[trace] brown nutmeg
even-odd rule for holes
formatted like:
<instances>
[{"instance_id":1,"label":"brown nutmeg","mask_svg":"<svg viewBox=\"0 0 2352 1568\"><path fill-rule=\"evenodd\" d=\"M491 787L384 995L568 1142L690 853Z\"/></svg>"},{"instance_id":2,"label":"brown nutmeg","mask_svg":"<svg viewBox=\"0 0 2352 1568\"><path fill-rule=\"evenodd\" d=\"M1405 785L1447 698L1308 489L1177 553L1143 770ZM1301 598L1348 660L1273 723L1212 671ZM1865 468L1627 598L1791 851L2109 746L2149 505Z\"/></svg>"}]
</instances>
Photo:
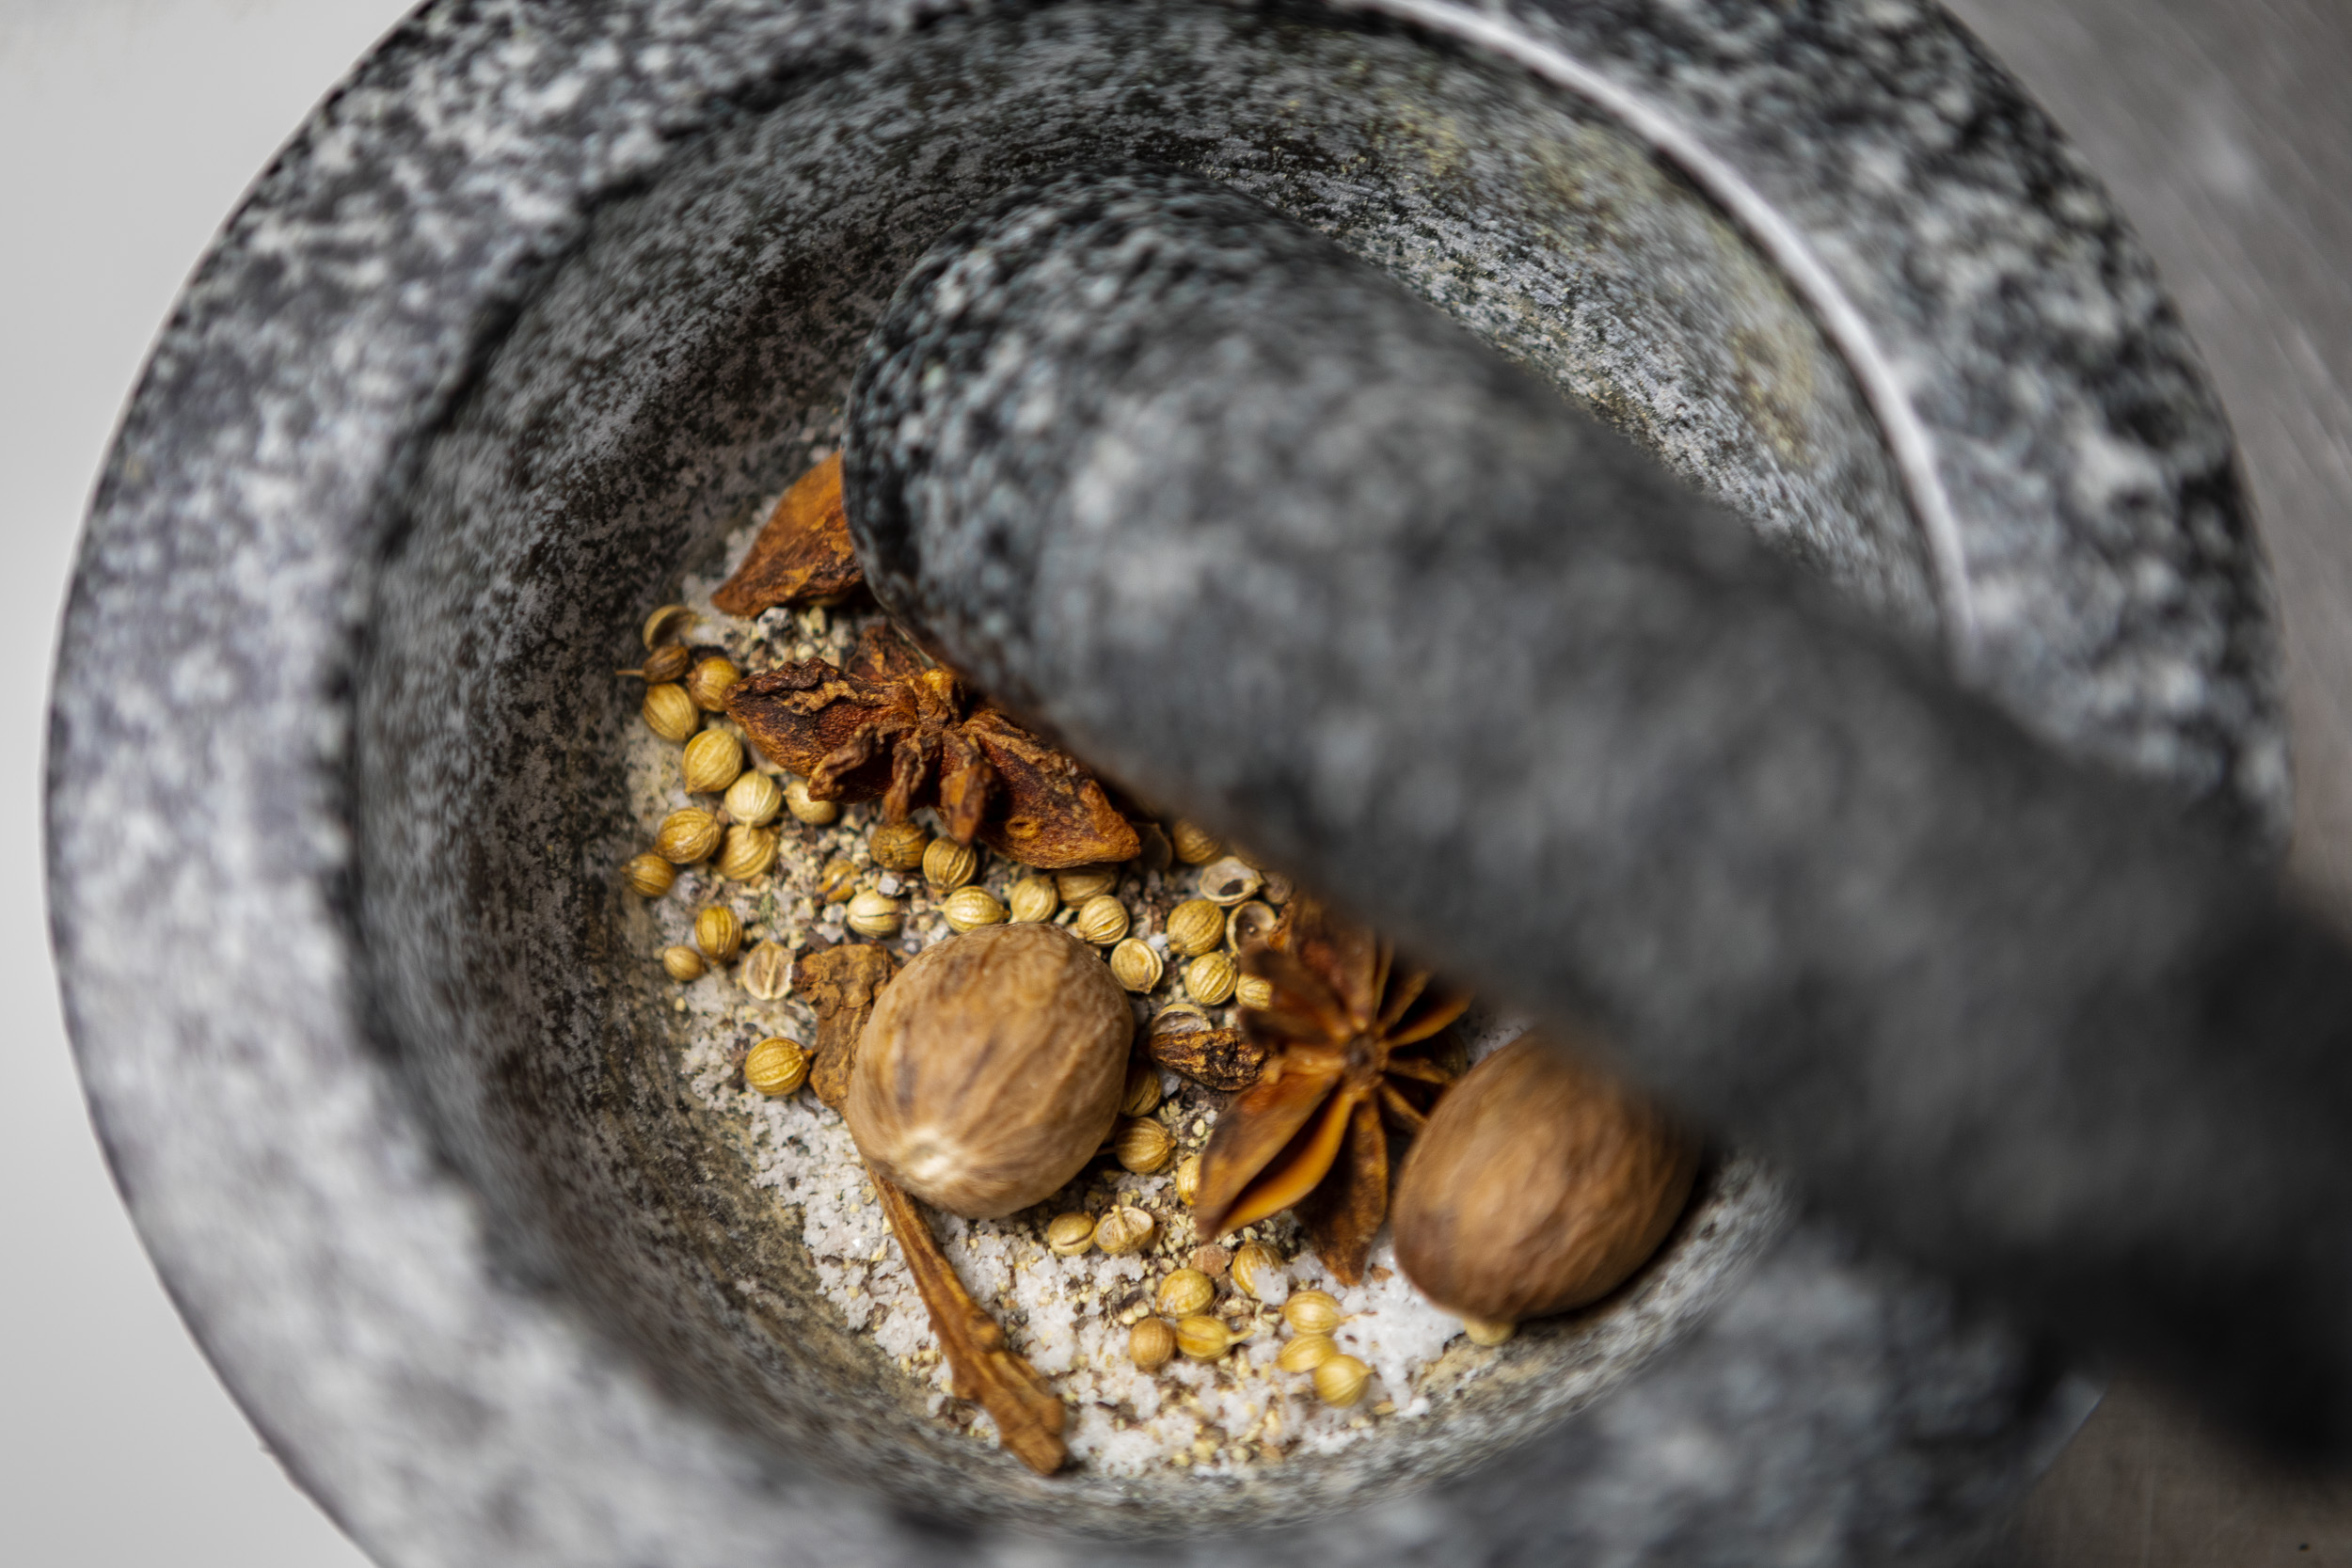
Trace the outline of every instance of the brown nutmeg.
<instances>
[{"instance_id":1,"label":"brown nutmeg","mask_svg":"<svg viewBox=\"0 0 2352 1568\"><path fill-rule=\"evenodd\" d=\"M1659 1108L1613 1078L1530 1036L1480 1062L1441 1099L1405 1159L1391 1209L1399 1266L1431 1301L1466 1318L1512 1323L1588 1305L1617 1288L1653 1254L1687 1202L1697 1169L1697 1147Z\"/></svg>"},{"instance_id":2,"label":"brown nutmeg","mask_svg":"<svg viewBox=\"0 0 2352 1568\"><path fill-rule=\"evenodd\" d=\"M1091 948L1054 925L986 926L934 944L910 962L880 997L858 1042L843 1116L862 1153L883 1176L930 1203L966 1217L998 1217L1040 1201L1075 1177L1100 1147L1118 1115L1134 1022L1126 996Z\"/></svg>"}]
</instances>

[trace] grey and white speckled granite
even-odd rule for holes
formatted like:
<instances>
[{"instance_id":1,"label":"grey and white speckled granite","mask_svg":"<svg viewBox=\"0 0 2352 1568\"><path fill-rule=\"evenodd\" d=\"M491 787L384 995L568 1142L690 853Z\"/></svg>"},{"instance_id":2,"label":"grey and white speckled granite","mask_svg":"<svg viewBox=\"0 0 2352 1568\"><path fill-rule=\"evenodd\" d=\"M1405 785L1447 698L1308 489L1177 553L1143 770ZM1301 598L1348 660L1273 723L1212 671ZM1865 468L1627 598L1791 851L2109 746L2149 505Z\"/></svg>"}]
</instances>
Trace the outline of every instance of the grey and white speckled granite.
<instances>
[{"instance_id":1,"label":"grey and white speckled granite","mask_svg":"<svg viewBox=\"0 0 2352 1568\"><path fill-rule=\"evenodd\" d=\"M298 1477L382 1560L405 1563L1048 1560L1088 1553L1008 1529L973 1548L939 1521L1051 1506L1000 1468L998 1497L886 1496L853 1485L859 1466L910 1462L810 1393L729 1386L762 1317L722 1272L658 1277L738 1212L723 1162L645 1139L687 1119L652 1036L628 1034L627 971L593 966L552 1011L545 973L483 964L526 918L596 959L612 821L595 793L610 709L577 710L577 662L616 653L656 582L788 472L903 260L1019 166L922 128L965 104L970 81L910 78L910 114L826 145L795 138L858 121L828 82L991 40L1038 71L1098 70L1066 114L1038 92L1031 157L1075 158L1149 67L1116 60L1122 27L1255 37L1263 81L1352 47L1344 18L1195 5L985 7L960 41L953 4L639 2L437 8L389 40L288 148L198 275L159 347L102 481L63 640L51 755L51 887L69 1016L103 1137L157 1264L221 1371ZM1374 24L1367 52L1430 55L1403 102L1329 91L1329 129L1388 150L1381 177L1301 157L1308 143L1217 94L1246 69L1211 70L1153 107L1197 128L1180 158L1257 193L1339 191L1370 217L1332 226L1523 356L1599 402L1592 356L1508 309L1522 278L1551 277L1631 304L1601 228L1566 224L1560 257L1499 258L1458 192L1511 176L1509 157L1446 159L1448 81L1487 84L1458 107L1554 115L1606 193L1642 193L1636 246L1682 243L1692 281L1757 314L1779 364L1813 367L1817 396L1718 402L1683 461L1899 620L1952 601L1957 582L1888 500L1922 477L1852 441L1854 407L1914 408L1958 522L1979 642L1996 688L2054 733L2267 811L2280 799L2265 623L2218 426L2132 247L2031 111L1933 14L1888 5L1494 10L1381 5L1520 56L1534 77ZM1756 1560L1759 1544L1817 1561L1945 1560L2073 1411L2012 1336L1958 1322L1947 1292L1840 1251L1810 1227L1763 1251L1735 1299L1589 1416L1454 1482L1328 1522L1319 1551L1353 1557ZM560 487L476 602L507 617L494 634L430 573L451 538L437 515L504 333L572 291L605 309L611 341L568 346L579 402L549 394L610 483ZM701 258L725 328L700 356L628 334L631 223L670 200L734 245ZM1773 420L1845 475L1820 492L1835 529L1808 543L1785 507L1819 467L1741 446ZM1544 74L1629 96L1641 133L1687 142L1663 177ZM793 267L761 237L845 200L856 253ZM2077 504L2066 433L2098 425L2118 471L2155 477ZM1166 1543L1170 1555L1231 1561L1297 1555L1279 1535ZM1637 385L1612 411L1676 453L1675 408ZM1676 193L1685 176L1768 243L1743 263L1730 225ZM509 724L448 752L432 703ZM808 183L743 178L762 151L797 151ZM2038 300L2090 323L2068 342L2028 332ZM1684 334L1693 376L1724 381L1700 334ZM502 1145L537 1107L544 1146ZM582 1170L611 1184L580 1196L553 1184ZM1997 528L1982 499L2032 503ZM788 1282L792 1259L747 1250Z\"/></svg>"}]
</instances>

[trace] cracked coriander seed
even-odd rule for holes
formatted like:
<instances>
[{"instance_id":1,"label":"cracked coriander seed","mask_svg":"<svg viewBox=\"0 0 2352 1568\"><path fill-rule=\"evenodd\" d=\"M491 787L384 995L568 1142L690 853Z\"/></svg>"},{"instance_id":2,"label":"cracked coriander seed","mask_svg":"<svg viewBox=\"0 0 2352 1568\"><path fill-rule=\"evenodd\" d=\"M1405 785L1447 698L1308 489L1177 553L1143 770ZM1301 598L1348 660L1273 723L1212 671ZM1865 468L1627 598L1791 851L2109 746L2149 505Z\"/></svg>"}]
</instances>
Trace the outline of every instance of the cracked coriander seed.
<instances>
[{"instance_id":1,"label":"cracked coriander seed","mask_svg":"<svg viewBox=\"0 0 2352 1568\"><path fill-rule=\"evenodd\" d=\"M1164 969L1159 956L1145 942L1131 936L1119 942L1109 956L1109 963L1114 976L1125 990L1140 994L1150 992L1159 982Z\"/></svg>"},{"instance_id":2,"label":"cracked coriander seed","mask_svg":"<svg viewBox=\"0 0 2352 1568\"><path fill-rule=\"evenodd\" d=\"M1209 900L1195 898L1178 904L1167 919L1166 932L1170 949L1186 958L1195 958L1212 951L1224 935L1226 924L1222 911Z\"/></svg>"},{"instance_id":3,"label":"cracked coriander seed","mask_svg":"<svg viewBox=\"0 0 2352 1568\"><path fill-rule=\"evenodd\" d=\"M836 858L827 863L818 877L816 892L818 901L827 904L846 903L853 896L857 869L853 863L846 859Z\"/></svg>"},{"instance_id":4,"label":"cracked coriander seed","mask_svg":"<svg viewBox=\"0 0 2352 1568\"><path fill-rule=\"evenodd\" d=\"M1177 1348L1189 1358L1203 1361L1213 1361L1225 1354L1233 1343L1233 1337L1223 1323L1213 1316L1200 1315L1184 1318L1176 1326L1175 1336Z\"/></svg>"},{"instance_id":5,"label":"cracked coriander seed","mask_svg":"<svg viewBox=\"0 0 2352 1568\"><path fill-rule=\"evenodd\" d=\"M1234 1253L1231 1267L1232 1275L1238 1287L1250 1296L1261 1301L1270 1300L1283 1278L1283 1265L1273 1250L1261 1243L1251 1242L1245 1244Z\"/></svg>"},{"instance_id":6,"label":"cracked coriander seed","mask_svg":"<svg viewBox=\"0 0 2352 1568\"><path fill-rule=\"evenodd\" d=\"M925 880L936 889L951 892L971 882L977 870L977 855L972 847L946 837L934 838L925 848L920 866Z\"/></svg>"},{"instance_id":7,"label":"cracked coriander seed","mask_svg":"<svg viewBox=\"0 0 2352 1568\"><path fill-rule=\"evenodd\" d=\"M1342 1354L1330 1356L1312 1370L1312 1382L1316 1394L1327 1404L1342 1408L1353 1406L1361 1397L1370 1376L1370 1370L1364 1362L1351 1355Z\"/></svg>"},{"instance_id":8,"label":"cracked coriander seed","mask_svg":"<svg viewBox=\"0 0 2352 1568\"><path fill-rule=\"evenodd\" d=\"M1165 1277L1158 1288L1155 1298L1156 1308L1163 1315L1180 1320L1206 1312L1215 1300L1215 1286L1206 1274L1192 1268L1179 1268Z\"/></svg>"},{"instance_id":9,"label":"cracked coriander seed","mask_svg":"<svg viewBox=\"0 0 2352 1568\"><path fill-rule=\"evenodd\" d=\"M1303 1290L1292 1293L1283 1307L1282 1315L1295 1330L1303 1334L1330 1334L1343 1320L1340 1305L1329 1293L1317 1290Z\"/></svg>"},{"instance_id":10,"label":"cracked coriander seed","mask_svg":"<svg viewBox=\"0 0 2352 1568\"><path fill-rule=\"evenodd\" d=\"M1200 865L1215 860L1224 852L1225 846L1221 840L1193 823L1180 819L1168 830L1171 847L1177 859L1186 864Z\"/></svg>"},{"instance_id":11,"label":"cracked coriander seed","mask_svg":"<svg viewBox=\"0 0 2352 1568\"><path fill-rule=\"evenodd\" d=\"M1236 858L1227 857L1203 867L1200 875L1199 884L1200 895L1215 904L1228 907L1241 903L1254 895L1263 884L1259 873L1252 867Z\"/></svg>"},{"instance_id":12,"label":"cracked coriander seed","mask_svg":"<svg viewBox=\"0 0 2352 1568\"><path fill-rule=\"evenodd\" d=\"M675 870L670 862L659 855L648 853L633 857L625 866L624 875L632 891L646 898L659 897L669 890L675 879Z\"/></svg>"},{"instance_id":13,"label":"cracked coriander seed","mask_svg":"<svg viewBox=\"0 0 2352 1568\"><path fill-rule=\"evenodd\" d=\"M721 656L711 656L699 661L690 673L685 684L687 692L698 706L707 712L716 713L724 711L726 690L741 679L742 672L729 659Z\"/></svg>"},{"instance_id":14,"label":"cracked coriander seed","mask_svg":"<svg viewBox=\"0 0 2352 1568\"><path fill-rule=\"evenodd\" d=\"M1033 875L1014 882L1009 892L1009 919L1017 924L1041 923L1050 920L1059 908L1060 898L1053 878Z\"/></svg>"},{"instance_id":15,"label":"cracked coriander seed","mask_svg":"<svg viewBox=\"0 0 2352 1568\"><path fill-rule=\"evenodd\" d=\"M753 768L743 770L726 789L723 800L726 812L737 823L756 828L765 826L775 817L783 804L783 791L771 776Z\"/></svg>"},{"instance_id":16,"label":"cracked coriander seed","mask_svg":"<svg viewBox=\"0 0 2352 1568\"><path fill-rule=\"evenodd\" d=\"M898 902L876 891L856 894L850 901L846 918L850 927L861 935L872 938L886 938L898 933L902 924L902 909Z\"/></svg>"},{"instance_id":17,"label":"cracked coriander seed","mask_svg":"<svg viewBox=\"0 0 2352 1568\"><path fill-rule=\"evenodd\" d=\"M1120 1256L1136 1252L1151 1242L1157 1224L1148 1212L1130 1206L1120 1206L1098 1220L1094 1235L1095 1245L1107 1255Z\"/></svg>"},{"instance_id":18,"label":"cracked coriander seed","mask_svg":"<svg viewBox=\"0 0 2352 1568\"><path fill-rule=\"evenodd\" d=\"M1134 1061L1129 1067L1122 1094L1120 1110L1122 1115L1131 1117L1145 1117L1159 1106L1162 1097L1159 1070L1148 1061Z\"/></svg>"},{"instance_id":19,"label":"cracked coriander seed","mask_svg":"<svg viewBox=\"0 0 2352 1568\"><path fill-rule=\"evenodd\" d=\"M1238 954L1252 946L1269 942L1279 922L1279 915L1269 904L1253 899L1236 905L1226 918L1224 933L1228 943Z\"/></svg>"},{"instance_id":20,"label":"cracked coriander seed","mask_svg":"<svg viewBox=\"0 0 2352 1568\"><path fill-rule=\"evenodd\" d=\"M684 686L665 683L648 686L641 705L641 715L648 728L663 740L681 744L693 736L700 724L700 714Z\"/></svg>"},{"instance_id":21,"label":"cracked coriander seed","mask_svg":"<svg viewBox=\"0 0 2352 1568\"><path fill-rule=\"evenodd\" d=\"M727 829L717 868L722 877L736 880L750 880L765 873L773 863L777 852L776 835L771 830L738 825Z\"/></svg>"},{"instance_id":22,"label":"cracked coriander seed","mask_svg":"<svg viewBox=\"0 0 2352 1568\"><path fill-rule=\"evenodd\" d=\"M982 888L967 886L951 893L941 906L943 915L951 928L960 933L1005 922L1006 911L996 898Z\"/></svg>"},{"instance_id":23,"label":"cracked coriander seed","mask_svg":"<svg viewBox=\"0 0 2352 1568\"><path fill-rule=\"evenodd\" d=\"M818 800L811 796L804 781L794 777L784 788L784 801L789 813L798 821L814 826L829 825L838 819L841 808L838 802L828 800Z\"/></svg>"},{"instance_id":24,"label":"cracked coriander seed","mask_svg":"<svg viewBox=\"0 0 2352 1568\"><path fill-rule=\"evenodd\" d=\"M691 864L707 859L719 847L721 830L714 815L700 808L690 807L672 813L665 818L657 833L655 852L675 864Z\"/></svg>"},{"instance_id":25,"label":"cracked coriander seed","mask_svg":"<svg viewBox=\"0 0 2352 1568\"><path fill-rule=\"evenodd\" d=\"M739 975L739 982L746 992L757 1001L777 1001L788 994L793 957L788 949L775 941L764 941L753 948L743 960Z\"/></svg>"},{"instance_id":26,"label":"cracked coriander seed","mask_svg":"<svg viewBox=\"0 0 2352 1568\"><path fill-rule=\"evenodd\" d=\"M1150 1117L1129 1120L1118 1130L1113 1144L1115 1157L1125 1169L1139 1175L1153 1174L1166 1167L1172 1156L1174 1144L1167 1130Z\"/></svg>"},{"instance_id":27,"label":"cracked coriander seed","mask_svg":"<svg viewBox=\"0 0 2352 1568\"><path fill-rule=\"evenodd\" d=\"M1109 946L1119 942L1129 930L1129 917L1126 910L1116 897L1105 893L1087 898L1078 908L1073 929L1084 940L1098 946Z\"/></svg>"},{"instance_id":28,"label":"cracked coriander seed","mask_svg":"<svg viewBox=\"0 0 2352 1568\"><path fill-rule=\"evenodd\" d=\"M758 1042L745 1057L743 1070L746 1086L770 1098L782 1098L797 1092L808 1079L809 1053L797 1040L772 1036Z\"/></svg>"},{"instance_id":29,"label":"cracked coriander seed","mask_svg":"<svg viewBox=\"0 0 2352 1568\"><path fill-rule=\"evenodd\" d=\"M682 604L670 604L660 607L650 613L644 624L642 633L644 644L649 652L660 647L667 638L680 633L696 619L690 608Z\"/></svg>"},{"instance_id":30,"label":"cracked coriander seed","mask_svg":"<svg viewBox=\"0 0 2352 1568\"><path fill-rule=\"evenodd\" d=\"M1177 1348L1177 1332L1160 1318L1146 1318L1137 1322L1129 1332L1129 1357L1137 1369L1147 1371L1156 1370L1172 1359Z\"/></svg>"},{"instance_id":31,"label":"cracked coriander seed","mask_svg":"<svg viewBox=\"0 0 2352 1568\"><path fill-rule=\"evenodd\" d=\"M1282 1372L1310 1373L1339 1354L1335 1341L1326 1334L1301 1334L1284 1342L1277 1355L1277 1366Z\"/></svg>"},{"instance_id":32,"label":"cracked coriander seed","mask_svg":"<svg viewBox=\"0 0 2352 1568\"><path fill-rule=\"evenodd\" d=\"M1048 1248L1057 1256L1072 1257L1082 1255L1094 1243L1096 1222L1092 1215L1073 1212L1057 1215L1046 1227L1045 1239Z\"/></svg>"},{"instance_id":33,"label":"cracked coriander seed","mask_svg":"<svg viewBox=\"0 0 2352 1568\"><path fill-rule=\"evenodd\" d=\"M734 736L723 729L709 729L696 735L686 743L681 759L683 785L690 794L722 793L743 769L742 749Z\"/></svg>"},{"instance_id":34,"label":"cracked coriander seed","mask_svg":"<svg viewBox=\"0 0 2352 1568\"><path fill-rule=\"evenodd\" d=\"M716 904L698 912L694 927L695 943L711 961L723 964L734 958L740 948L742 934L741 921L730 908Z\"/></svg>"},{"instance_id":35,"label":"cracked coriander seed","mask_svg":"<svg viewBox=\"0 0 2352 1568\"><path fill-rule=\"evenodd\" d=\"M1119 875L1117 867L1090 866L1057 873L1053 879L1061 902L1079 907L1095 896L1110 893L1117 885Z\"/></svg>"},{"instance_id":36,"label":"cracked coriander seed","mask_svg":"<svg viewBox=\"0 0 2352 1568\"><path fill-rule=\"evenodd\" d=\"M673 979L684 983L698 979L706 973L707 967L702 955L693 948L686 945L673 945L662 952L661 960L664 968Z\"/></svg>"},{"instance_id":37,"label":"cracked coriander seed","mask_svg":"<svg viewBox=\"0 0 2352 1568\"><path fill-rule=\"evenodd\" d=\"M869 838L869 849L875 864L891 871L913 871L920 868L930 835L916 822L882 823L874 828Z\"/></svg>"},{"instance_id":38,"label":"cracked coriander seed","mask_svg":"<svg viewBox=\"0 0 2352 1568\"><path fill-rule=\"evenodd\" d=\"M1186 965L1184 974L1185 992L1196 1002L1210 1006L1222 1005L1232 996L1239 976L1237 967L1229 956L1221 952L1211 952L1195 958Z\"/></svg>"}]
</instances>

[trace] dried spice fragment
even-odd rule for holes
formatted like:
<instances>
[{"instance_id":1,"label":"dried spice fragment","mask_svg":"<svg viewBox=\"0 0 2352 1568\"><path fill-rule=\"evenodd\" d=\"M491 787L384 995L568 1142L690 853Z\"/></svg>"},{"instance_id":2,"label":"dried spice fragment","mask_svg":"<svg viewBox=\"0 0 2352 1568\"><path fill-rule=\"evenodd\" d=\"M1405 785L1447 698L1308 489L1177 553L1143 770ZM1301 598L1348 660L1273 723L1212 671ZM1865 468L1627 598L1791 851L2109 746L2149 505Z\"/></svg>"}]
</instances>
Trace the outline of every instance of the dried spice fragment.
<instances>
[{"instance_id":1,"label":"dried spice fragment","mask_svg":"<svg viewBox=\"0 0 2352 1568\"><path fill-rule=\"evenodd\" d=\"M774 606L799 607L834 603L865 581L849 530L843 502L841 457L837 454L814 467L791 487L776 506L738 569L712 595L711 603L725 613L749 619Z\"/></svg>"},{"instance_id":2,"label":"dried spice fragment","mask_svg":"<svg viewBox=\"0 0 2352 1568\"><path fill-rule=\"evenodd\" d=\"M871 944L845 944L806 954L793 966L792 988L816 1011L818 1026L809 1076L810 1085L823 1104L837 1110L848 1094L857 1041L880 995L895 974L896 961L884 948Z\"/></svg>"},{"instance_id":3,"label":"dried spice fragment","mask_svg":"<svg viewBox=\"0 0 2352 1568\"><path fill-rule=\"evenodd\" d=\"M990 707L977 710L953 673L927 665L913 645L890 626L869 626L844 669L821 659L800 660L736 684L727 694L727 711L772 762L807 779L807 793L815 800L851 801L882 797L885 821L899 823L919 806L936 806L949 837L967 845L976 836L1012 860L1049 869L1130 860L1139 851L1138 835L1083 766Z\"/></svg>"},{"instance_id":4,"label":"dried spice fragment","mask_svg":"<svg viewBox=\"0 0 2352 1568\"><path fill-rule=\"evenodd\" d=\"M1398 965L1389 942L1332 916L1312 899L1295 899L1269 943L1245 954L1244 966L1273 988L1268 1007L1244 1009L1244 1029L1267 1053L1262 1075L1222 1114L1203 1151L1196 1220L1202 1234L1219 1236L1294 1207L1325 1265L1343 1283L1357 1284L1389 1201L1388 1127L1417 1133L1437 1099L1461 1071L1450 1027L1468 1006L1468 996L1434 984L1426 971Z\"/></svg>"},{"instance_id":5,"label":"dried spice fragment","mask_svg":"<svg viewBox=\"0 0 2352 1568\"><path fill-rule=\"evenodd\" d=\"M979 1402L995 1421L1002 1445L1040 1475L1051 1475L1067 1457L1060 1435L1067 1422L1067 1407L1027 1361L1008 1347L1003 1329L967 1292L914 1199L869 1164L869 1178L939 1338L951 1373L951 1390L957 1398Z\"/></svg>"},{"instance_id":6,"label":"dried spice fragment","mask_svg":"<svg viewBox=\"0 0 2352 1568\"><path fill-rule=\"evenodd\" d=\"M1232 1092L1248 1088L1259 1081L1266 1055L1265 1046L1237 1029L1212 1027L1200 1013L1168 1009L1155 1018L1146 1042L1146 1053L1152 1062L1212 1089Z\"/></svg>"}]
</instances>

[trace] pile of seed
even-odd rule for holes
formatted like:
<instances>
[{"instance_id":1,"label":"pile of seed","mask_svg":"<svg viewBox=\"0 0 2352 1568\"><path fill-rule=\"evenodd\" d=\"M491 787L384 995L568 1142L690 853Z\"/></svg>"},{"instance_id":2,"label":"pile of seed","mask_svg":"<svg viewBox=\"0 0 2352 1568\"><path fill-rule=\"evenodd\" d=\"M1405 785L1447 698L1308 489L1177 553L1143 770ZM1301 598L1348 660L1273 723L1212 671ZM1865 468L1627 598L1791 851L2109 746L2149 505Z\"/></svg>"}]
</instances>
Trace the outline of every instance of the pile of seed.
<instances>
[{"instance_id":1,"label":"pile of seed","mask_svg":"<svg viewBox=\"0 0 2352 1568\"><path fill-rule=\"evenodd\" d=\"M794 1211L827 1300L908 1372L931 1415L993 1441L987 1415L952 1398L930 1325L841 1118L803 1088L815 1017L788 990L793 955L843 942L881 942L908 956L960 930L1002 920L1054 920L1092 942L1134 998L1139 1023L1173 1007L1196 1010L1213 1026L1232 1024L1238 944L1272 926L1288 886L1185 824L1168 825L1165 862L1043 874L935 836L928 812L896 828L881 824L875 805L812 802L796 780L775 773L720 710L728 682L793 658L844 659L873 613L771 610L749 623L710 608L716 578L689 579L682 608L649 623L644 722L629 740L630 807L647 848L624 873L642 899L630 944L669 974L689 1081L707 1105L748 1125L759 1180ZM1284 1213L1212 1245L1195 1233L1188 1202L1200 1148L1225 1097L1138 1061L1109 1152L1046 1203L1000 1220L967 1221L934 1212L933 1227L966 1287L1069 1404L1072 1461L1106 1475L1137 1475L1167 1465L1217 1472L1347 1447L1393 1420L1427 1415L1431 1388L1474 1376L1486 1354L1398 1275L1384 1234L1360 1286L1333 1281ZM1471 1042L1474 1057L1501 1043L1508 1030Z\"/></svg>"}]
</instances>

